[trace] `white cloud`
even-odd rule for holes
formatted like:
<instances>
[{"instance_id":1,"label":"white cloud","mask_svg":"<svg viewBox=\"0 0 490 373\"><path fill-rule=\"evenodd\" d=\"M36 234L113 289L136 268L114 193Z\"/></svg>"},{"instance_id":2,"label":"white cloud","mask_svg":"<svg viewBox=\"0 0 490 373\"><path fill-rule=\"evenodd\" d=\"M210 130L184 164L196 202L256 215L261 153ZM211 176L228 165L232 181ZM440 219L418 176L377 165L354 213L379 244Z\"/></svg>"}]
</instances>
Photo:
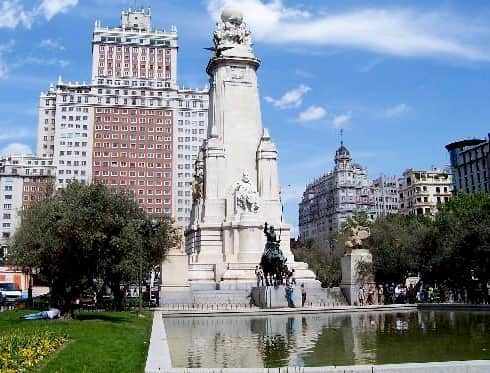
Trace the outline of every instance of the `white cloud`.
<instances>
[{"instance_id":1,"label":"white cloud","mask_svg":"<svg viewBox=\"0 0 490 373\"><path fill-rule=\"evenodd\" d=\"M340 114L342 115L337 115L333 117L332 122L333 127L336 128L343 128L347 126L350 122L352 118L351 114Z\"/></svg>"},{"instance_id":2,"label":"white cloud","mask_svg":"<svg viewBox=\"0 0 490 373\"><path fill-rule=\"evenodd\" d=\"M404 57L447 57L478 61L490 61L490 28L486 25L475 25L476 21L461 18L453 14L440 12L405 8L370 8L349 10L340 12L314 14L286 6L282 0L208 0L208 11L215 19L223 7L234 7L242 10L253 31L253 35L256 40L266 43L286 45L304 45L345 47Z\"/></svg>"},{"instance_id":3,"label":"white cloud","mask_svg":"<svg viewBox=\"0 0 490 373\"><path fill-rule=\"evenodd\" d=\"M53 58L44 58L31 56L29 57L24 58L15 66L18 67L24 65L32 65L53 66L58 66L62 68L68 67L67 66L71 63L68 61L63 59Z\"/></svg>"},{"instance_id":4,"label":"white cloud","mask_svg":"<svg viewBox=\"0 0 490 373\"><path fill-rule=\"evenodd\" d=\"M78 0L42 0L40 5L38 9L40 13L44 15L47 20L49 20L59 13L67 12L70 8L74 7L78 4Z\"/></svg>"},{"instance_id":5,"label":"white cloud","mask_svg":"<svg viewBox=\"0 0 490 373\"><path fill-rule=\"evenodd\" d=\"M275 99L269 96L265 97L265 100L273 105L278 108L283 109L295 107L299 107L302 104L304 95L312 89L305 85L301 85L294 89L287 91L283 96L278 99Z\"/></svg>"},{"instance_id":6,"label":"white cloud","mask_svg":"<svg viewBox=\"0 0 490 373\"><path fill-rule=\"evenodd\" d=\"M327 110L322 107L318 106L311 106L307 108L307 109L300 113L297 120L300 122L304 123L306 122L317 121L324 118L327 114Z\"/></svg>"},{"instance_id":7,"label":"white cloud","mask_svg":"<svg viewBox=\"0 0 490 373\"><path fill-rule=\"evenodd\" d=\"M389 118L394 118L399 117L411 111L411 107L406 104L402 103L385 109L382 113L384 117Z\"/></svg>"},{"instance_id":8,"label":"white cloud","mask_svg":"<svg viewBox=\"0 0 490 373\"><path fill-rule=\"evenodd\" d=\"M11 41L5 44L0 44L0 80L6 79L8 76L9 70L10 70L8 65L5 59L4 55L12 50L14 43L15 42L11 40Z\"/></svg>"},{"instance_id":9,"label":"white cloud","mask_svg":"<svg viewBox=\"0 0 490 373\"><path fill-rule=\"evenodd\" d=\"M33 154L31 149L28 145L20 143L12 143L10 144L9 144L0 151L0 154L5 155L12 155L29 154Z\"/></svg>"},{"instance_id":10,"label":"white cloud","mask_svg":"<svg viewBox=\"0 0 490 373\"><path fill-rule=\"evenodd\" d=\"M39 17L43 17L48 21L58 14L63 13L67 11L78 4L78 0L41 0L38 6L31 9L25 9L20 0L0 0L0 28L9 28L13 29L19 26L30 28L35 20Z\"/></svg>"},{"instance_id":11,"label":"white cloud","mask_svg":"<svg viewBox=\"0 0 490 373\"><path fill-rule=\"evenodd\" d=\"M65 47L59 42L55 40L49 39L45 39L41 41L39 46L42 48L43 48L62 51L65 50Z\"/></svg>"},{"instance_id":12,"label":"white cloud","mask_svg":"<svg viewBox=\"0 0 490 373\"><path fill-rule=\"evenodd\" d=\"M8 76L8 68L7 64L3 61L2 60L0 56L0 80L6 79Z\"/></svg>"},{"instance_id":13,"label":"white cloud","mask_svg":"<svg viewBox=\"0 0 490 373\"><path fill-rule=\"evenodd\" d=\"M17 0L3 0L0 5L0 28L15 28L19 25L23 25L24 27L29 28L32 24L33 18L33 14L30 12L25 10L22 4Z\"/></svg>"}]
</instances>

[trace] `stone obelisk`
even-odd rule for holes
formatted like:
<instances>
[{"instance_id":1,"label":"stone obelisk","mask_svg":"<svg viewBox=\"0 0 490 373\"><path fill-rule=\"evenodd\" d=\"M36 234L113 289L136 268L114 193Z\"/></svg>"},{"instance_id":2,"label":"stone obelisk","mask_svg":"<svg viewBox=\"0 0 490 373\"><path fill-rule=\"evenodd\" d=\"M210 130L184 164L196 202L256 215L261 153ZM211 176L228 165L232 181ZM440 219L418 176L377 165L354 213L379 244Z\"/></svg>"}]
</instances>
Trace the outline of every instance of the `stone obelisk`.
<instances>
[{"instance_id":1,"label":"stone obelisk","mask_svg":"<svg viewBox=\"0 0 490 373\"><path fill-rule=\"evenodd\" d=\"M251 33L240 11L224 10L218 23L213 38L214 44L213 53L206 70L210 78L210 100L208 138L201 150L195 166L194 199L190 226L186 232L186 251L189 257L189 282L193 289L249 289L255 282L254 270L260 261L265 245L263 227L265 222L275 227L281 242L281 249L288 260L288 265L295 270L297 278L312 286L319 286L313 273L307 269L307 265L295 262L290 249L290 227L283 222L278 171L278 152L267 130L262 127L262 123L257 75L260 62L252 50Z\"/></svg>"}]
</instances>

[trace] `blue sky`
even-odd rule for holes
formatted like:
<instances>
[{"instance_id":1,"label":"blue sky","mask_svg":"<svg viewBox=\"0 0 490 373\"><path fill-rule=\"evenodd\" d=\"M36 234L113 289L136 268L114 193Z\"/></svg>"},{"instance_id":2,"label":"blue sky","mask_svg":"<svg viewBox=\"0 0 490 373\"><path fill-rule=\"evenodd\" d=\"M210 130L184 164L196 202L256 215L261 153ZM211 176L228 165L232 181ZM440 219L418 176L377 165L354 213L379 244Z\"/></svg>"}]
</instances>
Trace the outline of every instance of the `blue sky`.
<instances>
[{"instance_id":1,"label":"blue sky","mask_svg":"<svg viewBox=\"0 0 490 373\"><path fill-rule=\"evenodd\" d=\"M105 25L118 25L121 8L137 5L151 6L154 25L162 29L176 25L180 33L179 74L182 85L201 88L208 82L204 69L210 54L202 48L210 46L215 16L223 5L232 5L242 8L253 32L256 52L263 62L259 74L264 126L268 127L279 148L281 159L280 168L288 222L297 225L297 202L305 184L333 167L333 155L339 143L339 129L343 127L345 141L355 160L368 168L372 178L380 174L399 175L407 168L424 168L449 164L444 145L459 138L484 137L489 132L490 44L490 2L482 1L332 0L305 1L279 0L161 0L155 1L95 0L0 0L0 151L27 148L35 149L38 96L61 74L65 80L82 81L89 79L91 50L90 41L94 20L99 18Z\"/></svg>"}]
</instances>

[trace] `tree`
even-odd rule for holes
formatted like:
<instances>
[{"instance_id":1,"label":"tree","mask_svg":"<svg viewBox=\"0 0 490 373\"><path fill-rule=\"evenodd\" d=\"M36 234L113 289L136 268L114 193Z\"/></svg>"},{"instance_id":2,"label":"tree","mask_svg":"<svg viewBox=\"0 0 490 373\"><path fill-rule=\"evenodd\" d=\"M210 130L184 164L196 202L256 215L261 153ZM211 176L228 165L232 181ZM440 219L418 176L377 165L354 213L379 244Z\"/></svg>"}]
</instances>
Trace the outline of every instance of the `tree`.
<instances>
[{"instance_id":1,"label":"tree","mask_svg":"<svg viewBox=\"0 0 490 373\"><path fill-rule=\"evenodd\" d=\"M430 251L426 251L427 243L430 242L433 232L432 222L429 218L410 215L408 216L393 214L378 219L370 225L371 235L366 242L366 246L373 255L373 268L376 280L380 282L389 282L402 283L409 275L417 275L424 264L424 259Z\"/></svg>"},{"instance_id":2,"label":"tree","mask_svg":"<svg viewBox=\"0 0 490 373\"><path fill-rule=\"evenodd\" d=\"M490 279L490 193L476 193L474 194L461 194L453 198L440 208L434 222L437 236L432 245L432 252L428 261L429 265L423 271L424 277L431 281L445 282L450 288L466 288L470 293L475 291L475 287L480 287L479 293L482 293Z\"/></svg>"},{"instance_id":3,"label":"tree","mask_svg":"<svg viewBox=\"0 0 490 373\"><path fill-rule=\"evenodd\" d=\"M321 283L323 287L339 286L341 278L340 258L336 256L327 255L324 250L320 249L313 241L309 240L304 242L293 240L291 242L291 248L296 260L304 262L308 264L310 269L316 274L317 278Z\"/></svg>"},{"instance_id":4,"label":"tree","mask_svg":"<svg viewBox=\"0 0 490 373\"><path fill-rule=\"evenodd\" d=\"M177 234L167 218L152 219L141 209L130 195L122 191L112 191L100 184L85 185L73 183L23 212L20 226L14 235L9 253L9 261L16 266L36 268L41 278L50 284L52 304L58 306L65 312L72 313L74 301L86 290L99 288L96 284L103 284L110 287L114 296L115 309L121 309L123 300L122 285L142 280L142 276L156 265L162 262L168 249L177 243Z\"/></svg>"}]
</instances>

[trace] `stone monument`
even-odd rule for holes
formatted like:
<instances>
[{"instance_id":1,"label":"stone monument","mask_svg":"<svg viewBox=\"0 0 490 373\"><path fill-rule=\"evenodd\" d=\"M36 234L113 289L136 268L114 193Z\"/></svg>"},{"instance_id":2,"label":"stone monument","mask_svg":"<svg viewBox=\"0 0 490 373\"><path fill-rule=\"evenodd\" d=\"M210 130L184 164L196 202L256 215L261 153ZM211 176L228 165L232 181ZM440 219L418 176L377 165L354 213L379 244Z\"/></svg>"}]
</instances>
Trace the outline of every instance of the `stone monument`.
<instances>
[{"instance_id":1,"label":"stone monument","mask_svg":"<svg viewBox=\"0 0 490 373\"><path fill-rule=\"evenodd\" d=\"M252 47L251 33L240 11L224 9L213 36L214 47L210 49L213 53L206 70L210 78L210 99L208 137L201 149L195 164L194 198L190 224L185 233L185 250L188 259L187 278L192 291L207 290L249 290L256 285L255 268L260 262L265 246L264 221L276 227L276 233L280 239L280 248L286 258L289 269L295 269L297 281L309 287L319 288L320 284L305 263L295 262L290 247L290 227L283 221L280 185L278 175L278 153L269 133L262 125L257 75L260 61L254 54Z\"/></svg>"},{"instance_id":2,"label":"stone monument","mask_svg":"<svg viewBox=\"0 0 490 373\"><path fill-rule=\"evenodd\" d=\"M341 259L342 279L340 287L347 301L350 305L354 305L358 303L359 290L362 285L366 287L374 282L372 273L363 273L360 271L362 263L368 266L372 263L372 255L368 249L363 248L363 241L367 239L370 235L369 227L365 227L358 224L347 229L348 238L345 243L345 254Z\"/></svg>"}]
</instances>

